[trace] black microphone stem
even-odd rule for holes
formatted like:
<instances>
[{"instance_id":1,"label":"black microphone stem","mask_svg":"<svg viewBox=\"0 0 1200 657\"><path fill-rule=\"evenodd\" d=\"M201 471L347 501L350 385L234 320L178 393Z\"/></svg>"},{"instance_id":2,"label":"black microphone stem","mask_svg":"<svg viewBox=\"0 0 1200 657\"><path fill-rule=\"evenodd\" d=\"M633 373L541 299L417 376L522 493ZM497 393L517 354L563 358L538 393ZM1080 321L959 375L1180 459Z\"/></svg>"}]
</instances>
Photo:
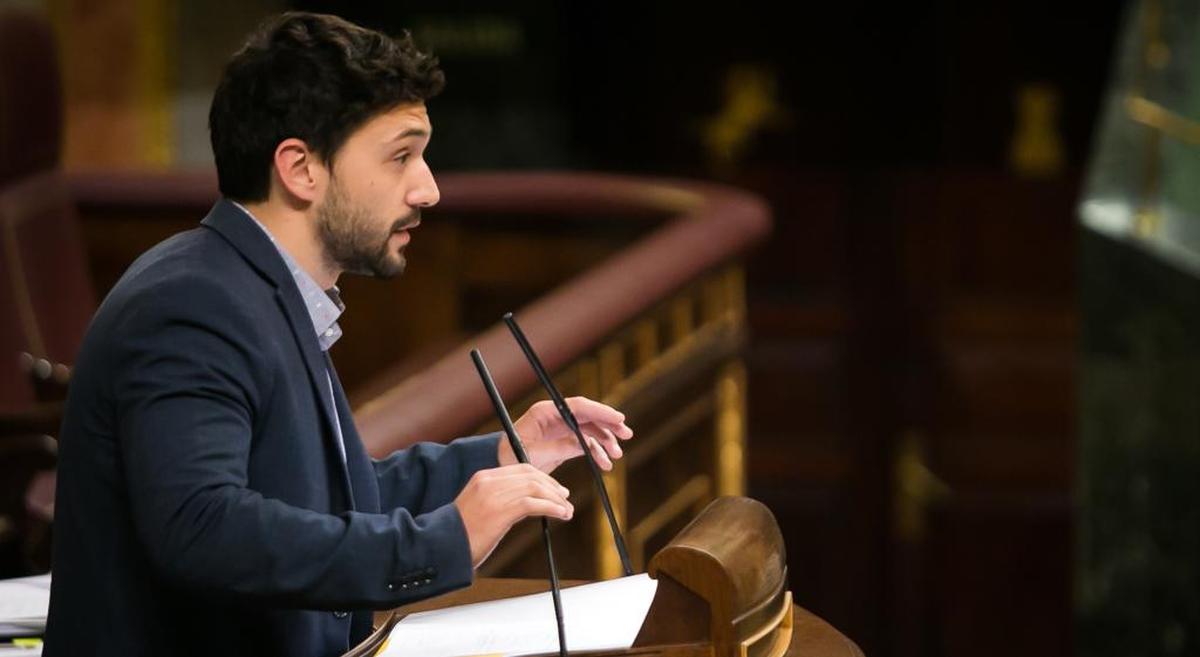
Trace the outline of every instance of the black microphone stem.
<instances>
[{"instance_id":1,"label":"black microphone stem","mask_svg":"<svg viewBox=\"0 0 1200 657\"><path fill-rule=\"evenodd\" d=\"M597 489L602 506L607 518L625 576L633 575L631 563L623 537L612 509L611 502L599 468L582 434L577 421L563 397L554 384L523 332L517 324L513 314L509 311L503 318L544 388L551 398L560 415L569 429L573 431L579 443Z\"/></svg>"},{"instance_id":2,"label":"black microphone stem","mask_svg":"<svg viewBox=\"0 0 1200 657\"><path fill-rule=\"evenodd\" d=\"M495 412L503 427L514 454L520 463L531 463L499 392L478 349L472 349L470 355L492 402ZM562 608L560 583L552 550L548 520L543 515L540 519L550 575L551 591L557 624L560 657L567 657L564 617Z\"/></svg>"}]
</instances>

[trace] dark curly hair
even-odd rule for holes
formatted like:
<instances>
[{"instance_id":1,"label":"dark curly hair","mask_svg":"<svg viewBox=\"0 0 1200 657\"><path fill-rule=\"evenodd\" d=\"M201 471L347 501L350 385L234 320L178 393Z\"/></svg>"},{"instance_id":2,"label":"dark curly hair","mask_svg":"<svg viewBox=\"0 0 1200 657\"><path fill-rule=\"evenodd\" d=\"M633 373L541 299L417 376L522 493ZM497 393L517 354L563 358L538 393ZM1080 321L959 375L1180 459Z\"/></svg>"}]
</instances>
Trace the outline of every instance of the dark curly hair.
<instances>
[{"instance_id":1,"label":"dark curly hair","mask_svg":"<svg viewBox=\"0 0 1200 657\"><path fill-rule=\"evenodd\" d=\"M407 31L395 39L330 15L289 11L261 25L226 65L209 110L209 131L222 195L245 203L267 199L274 152L281 140L299 138L331 167L336 154L354 130L378 114L403 104L423 102L441 93L445 80L436 58L417 49Z\"/></svg>"}]
</instances>

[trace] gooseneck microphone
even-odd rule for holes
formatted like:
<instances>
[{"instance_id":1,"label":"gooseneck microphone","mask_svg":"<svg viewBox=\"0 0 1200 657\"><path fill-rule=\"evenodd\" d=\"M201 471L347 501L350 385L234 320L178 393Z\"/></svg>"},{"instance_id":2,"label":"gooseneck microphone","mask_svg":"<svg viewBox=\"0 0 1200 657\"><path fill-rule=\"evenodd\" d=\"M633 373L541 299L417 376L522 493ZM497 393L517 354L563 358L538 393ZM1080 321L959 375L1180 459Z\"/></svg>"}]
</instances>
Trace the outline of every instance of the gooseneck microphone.
<instances>
[{"instance_id":1,"label":"gooseneck microphone","mask_svg":"<svg viewBox=\"0 0 1200 657\"><path fill-rule=\"evenodd\" d=\"M531 463L500 394L478 349L472 349L470 355L492 402L496 414L501 423L514 454L520 463ZM543 538L550 576L551 590L557 625L560 657L567 657L564 617L562 608L560 583L552 551L548 520L542 516L541 521Z\"/></svg>"},{"instance_id":2,"label":"gooseneck microphone","mask_svg":"<svg viewBox=\"0 0 1200 657\"><path fill-rule=\"evenodd\" d=\"M603 509L606 515L625 576L633 575L631 563L623 537L613 512L609 496L599 468L593 457L574 415L549 376L525 335L517 323L512 313L508 312L503 316L504 320L566 425L576 436L596 486Z\"/></svg>"}]
</instances>

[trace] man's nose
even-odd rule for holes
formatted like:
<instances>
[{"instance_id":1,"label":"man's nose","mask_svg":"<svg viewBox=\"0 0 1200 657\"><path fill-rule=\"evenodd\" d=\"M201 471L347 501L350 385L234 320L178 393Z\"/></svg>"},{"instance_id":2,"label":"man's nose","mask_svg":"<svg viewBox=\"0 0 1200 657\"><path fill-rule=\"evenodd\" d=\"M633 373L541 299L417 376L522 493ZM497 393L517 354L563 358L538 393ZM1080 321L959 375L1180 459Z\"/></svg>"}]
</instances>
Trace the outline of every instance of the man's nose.
<instances>
[{"instance_id":1,"label":"man's nose","mask_svg":"<svg viewBox=\"0 0 1200 657\"><path fill-rule=\"evenodd\" d=\"M440 192L430 169L425 165L424 169L417 185L409 192L407 201L410 206L417 207L431 207L437 204L440 199Z\"/></svg>"}]
</instances>

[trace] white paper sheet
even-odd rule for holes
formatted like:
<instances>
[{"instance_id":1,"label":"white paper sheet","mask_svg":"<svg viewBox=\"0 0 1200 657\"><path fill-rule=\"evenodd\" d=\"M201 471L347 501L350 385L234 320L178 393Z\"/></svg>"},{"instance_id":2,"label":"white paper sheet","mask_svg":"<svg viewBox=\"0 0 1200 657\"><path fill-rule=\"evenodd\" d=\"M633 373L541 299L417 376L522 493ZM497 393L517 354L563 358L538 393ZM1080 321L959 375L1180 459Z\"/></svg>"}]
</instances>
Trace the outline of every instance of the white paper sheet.
<instances>
[{"instance_id":1,"label":"white paper sheet","mask_svg":"<svg viewBox=\"0 0 1200 657\"><path fill-rule=\"evenodd\" d=\"M0 622L17 622L44 621L48 612L50 587L50 574L38 576L4 580L0 580Z\"/></svg>"},{"instance_id":2,"label":"white paper sheet","mask_svg":"<svg viewBox=\"0 0 1200 657\"><path fill-rule=\"evenodd\" d=\"M461 657L469 655L526 655L558 652L557 630L551 593L536 594L412 614L400 621L392 631L386 648L380 655L386 657ZM632 645L646 617L658 584L645 574L562 589L562 599L568 651L628 649Z\"/></svg>"},{"instance_id":3,"label":"white paper sheet","mask_svg":"<svg viewBox=\"0 0 1200 657\"><path fill-rule=\"evenodd\" d=\"M4 580L0 580L0 636L17 636L40 632L44 630L49 605L50 583L50 574L38 576Z\"/></svg>"}]
</instances>

